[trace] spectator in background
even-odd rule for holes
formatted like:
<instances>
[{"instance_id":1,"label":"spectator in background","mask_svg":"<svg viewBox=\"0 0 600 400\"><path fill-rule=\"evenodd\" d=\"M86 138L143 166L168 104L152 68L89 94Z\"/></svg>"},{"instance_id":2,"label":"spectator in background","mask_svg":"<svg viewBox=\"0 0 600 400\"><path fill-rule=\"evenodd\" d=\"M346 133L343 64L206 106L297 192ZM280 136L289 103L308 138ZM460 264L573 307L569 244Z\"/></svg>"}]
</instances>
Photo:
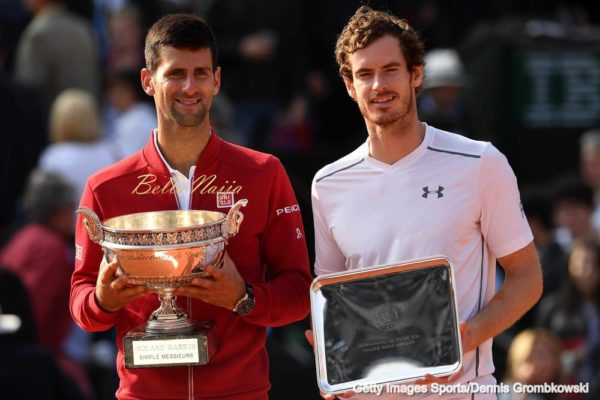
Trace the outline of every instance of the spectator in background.
<instances>
[{"instance_id":1,"label":"spectator in background","mask_svg":"<svg viewBox=\"0 0 600 400\"><path fill-rule=\"evenodd\" d=\"M542 267L544 287L542 297L555 292L559 290L567 271L566 253L556 241L553 235L554 226L552 216L552 205L550 199L551 195L548 190L541 186L530 186L523 189L521 196L524 211L534 236L534 241L540 260Z\"/></svg>"},{"instance_id":2,"label":"spectator in background","mask_svg":"<svg viewBox=\"0 0 600 400\"><path fill-rule=\"evenodd\" d=\"M27 9L35 16L22 35L19 42L15 67L15 74L17 79L38 89L42 97L45 111L49 110L55 98L64 90L72 87L86 90L95 96L99 96L99 67L95 42L89 22L67 11L63 6L61 0L24 0Z\"/></svg>"},{"instance_id":3,"label":"spectator in background","mask_svg":"<svg viewBox=\"0 0 600 400\"><path fill-rule=\"evenodd\" d=\"M591 218L594 205L592 189L585 184L576 176L566 175L558 178L554 183L553 196L553 218L556 228L554 233L555 239L561 246L565 252L568 252L573 241L588 234L596 234L591 222Z\"/></svg>"},{"instance_id":4,"label":"spectator in background","mask_svg":"<svg viewBox=\"0 0 600 400\"><path fill-rule=\"evenodd\" d=\"M273 151L282 152L307 152L312 150L313 142L313 131L311 122L309 118L308 104L307 99L303 96L296 96L290 103L286 112L279 117L268 143L269 148Z\"/></svg>"},{"instance_id":5,"label":"spectator in background","mask_svg":"<svg viewBox=\"0 0 600 400\"><path fill-rule=\"evenodd\" d=\"M75 385L65 377L52 354L38 344L33 323L28 293L18 276L0 266L0 352L1 356L0 369L0 386L3 398L14 399L74 400L83 398Z\"/></svg>"},{"instance_id":6,"label":"spectator in background","mask_svg":"<svg viewBox=\"0 0 600 400\"><path fill-rule=\"evenodd\" d=\"M290 2L275 0L220 0L213 3L208 13L208 22L213 28L218 41L224 77L222 89L233 102L235 111L235 130L239 136L238 143L257 149L265 149L268 145L279 114L290 105L290 100L304 89L304 62L306 51L306 45L303 36L298 33L303 31L303 2Z\"/></svg>"},{"instance_id":7,"label":"spectator in background","mask_svg":"<svg viewBox=\"0 0 600 400\"><path fill-rule=\"evenodd\" d=\"M581 173L584 180L593 190L594 198L594 211L592 217L592 224L596 231L600 231L600 128L596 128L584 132L580 138L579 144L580 152L580 161Z\"/></svg>"},{"instance_id":8,"label":"spectator in background","mask_svg":"<svg viewBox=\"0 0 600 400\"><path fill-rule=\"evenodd\" d=\"M35 91L25 85L16 82L4 71L4 54L0 47L0 134L2 142L0 146L0 187L2 191L0 198L0 247L20 223L20 214L17 210L18 198L21 194L26 180L31 171L36 165L40 153L47 143L46 125L41 108L40 100ZM1 39L4 32L0 32Z\"/></svg>"},{"instance_id":9,"label":"spectator in background","mask_svg":"<svg viewBox=\"0 0 600 400\"><path fill-rule=\"evenodd\" d=\"M119 158L123 158L141 149L146 143L150 134L157 126L156 112L154 106L146 99L152 99L146 95L141 86L139 70L124 70L110 73L107 82L107 93L109 104L118 112L112 124L113 132L111 138Z\"/></svg>"},{"instance_id":10,"label":"spectator in background","mask_svg":"<svg viewBox=\"0 0 600 400\"><path fill-rule=\"evenodd\" d=\"M109 15L108 25L109 43L109 49L106 62L107 69L110 71L129 70L138 70L144 66L144 30L140 14L136 8L132 6L125 6L124 8L116 10ZM137 85L139 88L139 76Z\"/></svg>"},{"instance_id":11,"label":"spectator in background","mask_svg":"<svg viewBox=\"0 0 600 400\"><path fill-rule=\"evenodd\" d=\"M521 189L521 199L523 208L534 237L534 243L542 266L543 282L543 288L542 299L554 293L559 292L567 275L567 254L553 236L554 228L552 217L552 205L550 199L551 195L549 190L542 186L531 185ZM507 351L510 343L515 334L525 329L532 328L535 324L535 317L540 303L538 302L520 319L514 325L507 334L495 340L495 344L500 345L503 351Z\"/></svg>"},{"instance_id":12,"label":"spectator in background","mask_svg":"<svg viewBox=\"0 0 600 400\"><path fill-rule=\"evenodd\" d=\"M568 278L564 284L562 292L558 292L543 299L539 305L537 318L539 326L549 329L560 337L564 348L567 352L565 356L567 372L578 381L588 381L593 375L598 373L597 361L594 365L592 354L597 354L600 347L600 246L596 238L588 236L579 239L575 242L569 255L568 266Z\"/></svg>"},{"instance_id":13,"label":"spectator in background","mask_svg":"<svg viewBox=\"0 0 600 400\"><path fill-rule=\"evenodd\" d=\"M74 189L58 175L41 171L33 171L27 185L23 203L29 222L17 232L0 252L0 263L20 277L27 290L31 301L34 321L41 345L53 353L63 370L78 386L83 393L90 393L90 387L82 365L69 357L63 350L63 346L73 326L73 322L69 313L70 276L73 270L74 259L71 245L74 233Z\"/></svg>"},{"instance_id":14,"label":"spectator in background","mask_svg":"<svg viewBox=\"0 0 600 400\"><path fill-rule=\"evenodd\" d=\"M75 189L74 199L78 201L84 189L87 178L96 171L113 163L119 159L118 154L111 145L100 140L102 136L98 106L92 95L82 90L76 89L69 89L60 94L52 106L50 118L51 144L42 152L38 165L40 169L57 173L64 177Z\"/></svg>"},{"instance_id":15,"label":"spectator in background","mask_svg":"<svg viewBox=\"0 0 600 400\"><path fill-rule=\"evenodd\" d=\"M507 363L508 367L504 383L511 386L515 383L531 385L537 385L547 383L562 384L561 347L560 340L551 332L540 328L525 330L516 336L510 346ZM557 395L546 393L525 393L511 390L510 393L503 393L498 396L498 400L547 400L556 399Z\"/></svg>"},{"instance_id":16,"label":"spectator in background","mask_svg":"<svg viewBox=\"0 0 600 400\"><path fill-rule=\"evenodd\" d=\"M435 49L426 53L425 58L423 91L419 100L419 107L420 115L423 121L438 128L468 136L468 130L464 106L459 97L461 88L465 83L465 76L463 64L456 50L449 49Z\"/></svg>"}]
</instances>

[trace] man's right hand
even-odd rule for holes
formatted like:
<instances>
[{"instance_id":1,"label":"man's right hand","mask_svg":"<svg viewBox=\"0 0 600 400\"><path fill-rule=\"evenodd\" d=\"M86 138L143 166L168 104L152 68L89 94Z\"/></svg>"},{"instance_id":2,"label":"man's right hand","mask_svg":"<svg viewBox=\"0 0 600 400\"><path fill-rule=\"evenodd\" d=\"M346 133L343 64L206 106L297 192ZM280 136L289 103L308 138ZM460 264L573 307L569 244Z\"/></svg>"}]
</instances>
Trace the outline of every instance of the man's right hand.
<instances>
[{"instance_id":1,"label":"man's right hand","mask_svg":"<svg viewBox=\"0 0 600 400\"><path fill-rule=\"evenodd\" d=\"M100 265L98 277L95 290L95 299L99 307L105 311L109 312L113 312L117 311L134 300L147 294L153 292L140 285L133 285L129 283L127 274L123 274L117 277L116 273L118 268L118 261L107 263L104 258Z\"/></svg>"},{"instance_id":2,"label":"man's right hand","mask_svg":"<svg viewBox=\"0 0 600 400\"><path fill-rule=\"evenodd\" d=\"M355 394L355 393L351 391L349 392L343 393L338 395L330 394L320 393L321 397L327 400L333 400L337 398L343 399L350 398ZM314 338L313 331L311 330L306 330L305 333L305 337L310 345L314 348Z\"/></svg>"}]
</instances>

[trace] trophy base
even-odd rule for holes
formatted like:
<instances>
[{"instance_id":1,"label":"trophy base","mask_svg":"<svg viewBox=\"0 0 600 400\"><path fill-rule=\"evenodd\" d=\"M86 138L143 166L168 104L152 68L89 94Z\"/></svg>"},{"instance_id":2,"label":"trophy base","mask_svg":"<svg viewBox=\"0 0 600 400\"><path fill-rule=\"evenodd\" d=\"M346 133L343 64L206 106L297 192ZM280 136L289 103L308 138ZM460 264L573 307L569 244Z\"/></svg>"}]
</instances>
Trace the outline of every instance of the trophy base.
<instances>
[{"instance_id":1,"label":"trophy base","mask_svg":"<svg viewBox=\"0 0 600 400\"><path fill-rule=\"evenodd\" d=\"M152 317L147 323L145 327L145 333L151 335L162 335L193 334L196 330L196 324L186 317L182 317L171 319L162 319Z\"/></svg>"},{"instance_id":2,"label":"trophy base","mask_svg":"<svg viewBox=\"0 0 600 400\"><path fill-rule=\"evenodd\" d=\"M202 322L193 326L193 331L189 333L172 333L164 334L148 333L145 325L131 331L123 338L125 367L129 369L204 365L208 363L216 351L216 342L211 330L213 324Z\"/></svg>"}]
</instances>

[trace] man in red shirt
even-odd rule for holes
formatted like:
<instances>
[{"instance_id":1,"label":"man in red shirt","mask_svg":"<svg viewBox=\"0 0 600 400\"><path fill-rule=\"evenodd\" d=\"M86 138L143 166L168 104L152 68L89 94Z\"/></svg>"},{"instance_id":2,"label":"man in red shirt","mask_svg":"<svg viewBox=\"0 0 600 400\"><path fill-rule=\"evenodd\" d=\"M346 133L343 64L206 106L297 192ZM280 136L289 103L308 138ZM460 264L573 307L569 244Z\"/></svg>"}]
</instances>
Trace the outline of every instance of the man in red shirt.
<instances>
[{"instance_id":1,"label":"man in red shirt","mask_svg":"<svg viewBox=\"0 0 600 400\"><path fill-rule=\"evenodd\" d=\"M36 170L29 177L23 200L23 206L28 222L16 232L0 251L0 264L17 275L28 292L35 329L39 343L55 357L64 373L72 382L76 382L82 393L91 393L91 386L86 376L83 364L73 358L64 350L74 327L68 311L69 293L69 278L73 271L73 255L72 246L73 228L74 188L60 176L51 172Z\"/></svg>"},{"instance_id":2,"label":"man in red shirt","mask_svg":"<svg viewBox=\"0 0 600 400\"><path fill-rule=\"evenodd\" d=\"M142 150L89 178L81 203L98 214L100 220L131 213L175 209L197 209L227 212L231 204L242 198L249 199L239 233L229 241L223 269L208 267L209 279L195 279L193 285L177 289L178 304L194 320L213 321L218 350L206 366L126 369L124 365L122 338L128 331L144 323L158 306L158 297L142 287L129 286L125 276L116 277L117 263L102 264L102 248L90 240L79 217L76 232L76 268L72 278L70 309L75 321L86 330L97 331L117 326L119 388L116 394L119 399L155 398L184 399L266 399L269 388L268 359L265 347L266 327L283 325L304 318L309 310L309 287L311 279L301 217L295 196L283 167L275 157L225 142L211 129L208 114L213 96L219 92L221 74L214 37L204 21L194 16L179 14L162 17L148 32L145 51L147 67L141 71L142 85L146 93L154 97L159 124ZM254 308L238 308L241 299L252 299Z\"/></svg>"}]
</instances>

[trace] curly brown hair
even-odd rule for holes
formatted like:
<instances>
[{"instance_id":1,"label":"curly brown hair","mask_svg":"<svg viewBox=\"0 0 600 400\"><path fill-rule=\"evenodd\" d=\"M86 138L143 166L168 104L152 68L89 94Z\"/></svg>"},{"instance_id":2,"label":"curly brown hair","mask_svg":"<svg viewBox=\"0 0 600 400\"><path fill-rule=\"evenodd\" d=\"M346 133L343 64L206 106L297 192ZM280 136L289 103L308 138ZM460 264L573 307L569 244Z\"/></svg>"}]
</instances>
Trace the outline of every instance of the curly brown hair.
<instances>
[{"instance_id":1,"label":"curly brown hair","mask_svg":"<svg viewBox=\"0 0 600 400\"><path fill-rule=\"evenodd\" d=\"M374 10L366 6L361 6L350 19L337 40L335 54L341 76L352 80L352 72L349 60L349 55L368 46L376 40L386 35L390 35L398 38L402 52L406 60L408 70L412 71L413 67L424 65L424 45L417 34L405 19L401 19L389 13Z\"/></svg>"}]
</instances>

